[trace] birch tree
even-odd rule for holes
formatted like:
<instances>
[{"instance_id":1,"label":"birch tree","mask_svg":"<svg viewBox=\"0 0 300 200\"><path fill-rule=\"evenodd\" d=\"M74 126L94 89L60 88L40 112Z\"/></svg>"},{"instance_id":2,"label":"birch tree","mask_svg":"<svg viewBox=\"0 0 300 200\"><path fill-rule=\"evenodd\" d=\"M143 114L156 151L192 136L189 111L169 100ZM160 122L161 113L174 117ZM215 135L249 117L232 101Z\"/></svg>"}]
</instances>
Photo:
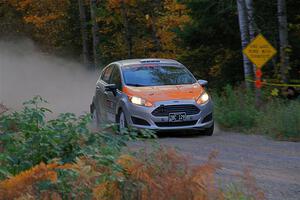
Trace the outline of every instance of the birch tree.
<instances>
[{"instance_id":1,"label":"birch tree","mask_svg":"<svg viewBox=\"0 0 300 200\"><path fill-rule=\"evenodd\" d=\"M82 44L82 50L83 62L86 67L91 68L91 66L89 54L89 43L88 39L87 24L86 11L82 0L78 0L79 11L80 19L81 32Z\"/></svg>"},{"instance_id":2,"label":"birch tree","mask_svg":"<svg viewBox=\"0 0 300 200\"><path fill-rule=\"evenodd\" d=\"M287 73L289 65L289 56L287 52L287 49L289 45L288 42L288 31L287 18L286 1L284 0L277 0L277 7L279 27L279 34L280 54L280 70L283 82L287 82Z\"/></svg>"},{"instance_id":3,"label":"birch tree","mask_svg":"<svg viewBox=\"0 0 300 200\"><path fill-rule=\"evenodd\" d=\"M247 12L248 22L249 34L249 38L251 42L255 37L256 33L256 28L254 14L253 0L245 0L246 4ZM255 88L255 97L256 105L260 106L261 93L260 89ZM256 66L253 64L251 64L251 66L253 70L253 74L257 73L256 72Z\"/></svg>"},{"instance_id":4,"label":"birch tree","mask_svg":"<svg viewBox=\"0 0 300 200\"><path fill-rule=\"evenodd\" d=\"M249 31L249 27L247 9L245 0L237 0L237 5L238 13L239 23L241 38L241 44L243 50L248 44L250 40ZM253 73L252 69L252 65L248 58L243 53L243 61L244 75L245 79L252 78ZM246 86L247 88L251 88L251 86L250 82L246 80Z\"/></svg>"},{"instance_id":5,"label":"birch tree","mask_svg":"<svg viewBox=\"0 0 300 200\"><path fill-rule=\"evenodd\" d=\"M255 37L256 32L255 23L254 13L253 0L245 0L246 4L247 12L248 21L249 25L249 32L250 40L254 39Z\"/></svg>"},{"instance_id":6,"label":"birch tree","mask_svg":"<svg viewBox=\"0 0 300 200\"><path fill-rule=\"evenodd\" d=\"M253 0L245 0L246 4L247 12L248 21L249 35L249 41L252 41L255 37L256 33L255 22L254 13ZM252 64L253 71L254 73L256 72L256 68L254 64Z\"/></svg>"}]
</instances>

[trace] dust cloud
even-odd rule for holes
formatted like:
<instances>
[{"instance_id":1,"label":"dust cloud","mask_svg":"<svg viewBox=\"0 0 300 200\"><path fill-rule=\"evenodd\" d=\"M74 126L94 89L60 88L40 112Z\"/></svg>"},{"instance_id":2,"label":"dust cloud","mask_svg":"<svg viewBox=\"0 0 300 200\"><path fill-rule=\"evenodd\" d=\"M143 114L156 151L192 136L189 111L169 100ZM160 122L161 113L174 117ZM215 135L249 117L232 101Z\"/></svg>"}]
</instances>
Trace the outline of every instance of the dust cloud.
<instances>
[{"instance_id":1,"label":"dust cloud","mask_svg":"<svg viewBox=\"0 0 300 200\"><path fill-rule=\"evenodd\" d=\"M94 91L97 78L99 72L91 72L85 69L80 63L42 53L30 40L20 40L16 41L0 41L0 103L2 103L12 110L16 110L22 108L22 102L30 99L36 95L40 95L49 102L48 107L56 114L64 112L70 112L75 113L78 115L89 111L89 107Z\"/></svg>"}]
</instances>

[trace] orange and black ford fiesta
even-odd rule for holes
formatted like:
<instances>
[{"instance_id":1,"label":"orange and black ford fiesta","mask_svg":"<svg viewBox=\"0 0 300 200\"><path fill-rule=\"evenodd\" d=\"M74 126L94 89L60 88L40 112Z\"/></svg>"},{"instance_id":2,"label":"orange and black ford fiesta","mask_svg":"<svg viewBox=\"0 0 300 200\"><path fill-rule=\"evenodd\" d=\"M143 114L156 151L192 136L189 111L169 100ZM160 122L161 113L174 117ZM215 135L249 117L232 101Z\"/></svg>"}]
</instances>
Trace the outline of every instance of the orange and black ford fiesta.
<instances>
[{"instance_id":1,"label":"orange and black ford fiesta","mask_svg":"<svg viewBox=\"0 0 300 200\"><path fill-rule=\"evenodd\" d=\"M196 80L190 71L183 65L175 60L165 59L132 59L114 62L105 67L97 81L95 94L90 108L94 122L98 125L105 123L117 123L121 130L129 126L145 129L149 129L159 131L186 130L193 130L201 134L212 136L214 130L213 109L212 101L209 95L205 90L206 80Z\"/></svg>"}]
</instances>

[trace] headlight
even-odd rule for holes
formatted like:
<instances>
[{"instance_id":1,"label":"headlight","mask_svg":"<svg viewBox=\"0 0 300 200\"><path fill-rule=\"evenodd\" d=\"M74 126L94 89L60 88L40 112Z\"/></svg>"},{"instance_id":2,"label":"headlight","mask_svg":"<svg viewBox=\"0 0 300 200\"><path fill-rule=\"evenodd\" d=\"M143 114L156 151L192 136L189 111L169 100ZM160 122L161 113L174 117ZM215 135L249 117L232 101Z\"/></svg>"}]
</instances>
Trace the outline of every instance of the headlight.
<instances>
[{"instance_id":1,"label":"headlight","mask_svg":"<svg viewBox=\"0 0 300 200\"><path fill-rule=\"evenodd\" d=\"M200 96L197 101L197 104L206 104L204 103L208 102L209 98L209 94L208 96L207 92L203 92Z\"/></svg>"},{"instance_id":2,"label":"headlight","mask_svg":"<svg viewBox=\"0 0 300 200\"><path fill-rule=\"evenodd\" d=\"M136 105L144 106L148 107L152 107L153 105L152 103L146 100L139 97L134 96L130 96L129 99L131 102L132 103Z\"/></svg>"}]
</instances>

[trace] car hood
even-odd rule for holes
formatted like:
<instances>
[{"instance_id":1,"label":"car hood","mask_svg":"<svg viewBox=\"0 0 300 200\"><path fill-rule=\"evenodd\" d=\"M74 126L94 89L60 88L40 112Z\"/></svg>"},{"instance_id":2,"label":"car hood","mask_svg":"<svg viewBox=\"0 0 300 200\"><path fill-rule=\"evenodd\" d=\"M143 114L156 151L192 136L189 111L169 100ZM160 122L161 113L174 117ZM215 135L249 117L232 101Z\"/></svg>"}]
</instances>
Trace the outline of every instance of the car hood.
<instances>
[{"instance_id":1,"label":"car hood","mask_svg":"<svg viewBox=\"0 0 300 200\"><path fill-rule=\"evenodd\" d=\"M125 93L130 96L136 96L144 99L153 103L160 101L177 100L196 100L204 90L202 86L201 86L197 83L193 84L187 85L182 85L160 86L138 87L125 86L123 89L124 93Z\"/></svg>"}]
</instances>

